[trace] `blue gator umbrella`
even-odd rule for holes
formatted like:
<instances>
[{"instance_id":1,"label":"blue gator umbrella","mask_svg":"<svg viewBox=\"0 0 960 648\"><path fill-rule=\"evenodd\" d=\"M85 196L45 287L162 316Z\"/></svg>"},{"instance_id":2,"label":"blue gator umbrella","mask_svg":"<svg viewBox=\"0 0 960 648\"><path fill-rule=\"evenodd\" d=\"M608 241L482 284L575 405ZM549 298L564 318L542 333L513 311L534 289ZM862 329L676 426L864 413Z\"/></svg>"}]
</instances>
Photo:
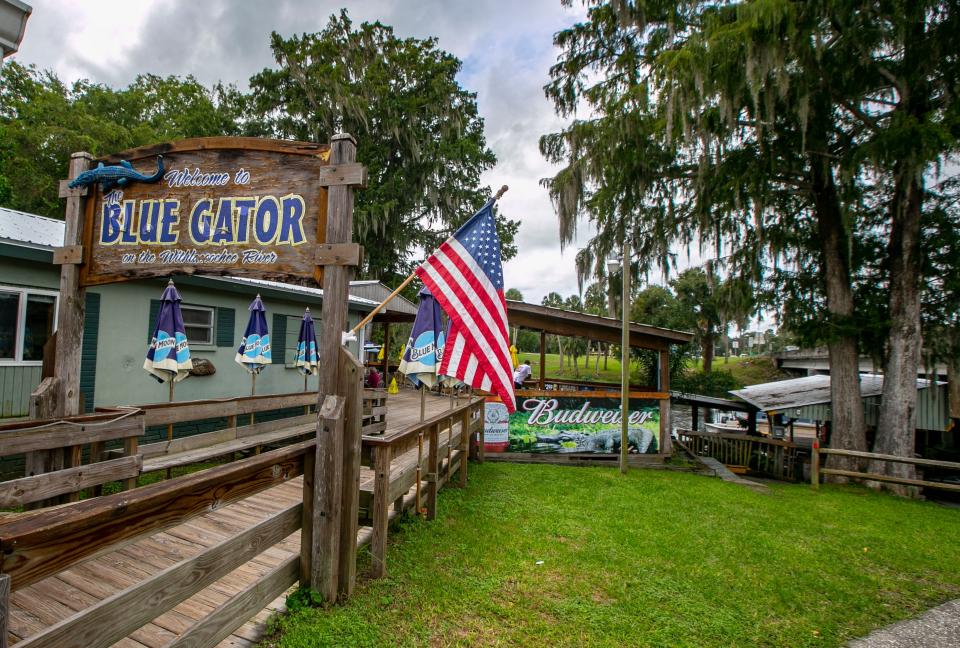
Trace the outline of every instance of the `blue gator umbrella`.
<instances>
[{"instance_id":1,"label":"blue gator umbrella","mask_svg":"<svg viewBox=\"0 0 960 648\"><path fill-rule=\"evenodd\" d=\"M268 364L272 363L270 337L266 321L264 306L259 293L249 307L250 317L242 340L234 360L253 374L257 374Z\"/></svg>"},{"instance_id":2,"label":"blue gator umbrella","mask_svg":"<svg viewBox=\"0 0 960 648\"><path fill-rule=\"evenodd\" d=\"M309 376L316 373L318 366L318 359L317 344L314 323L311 316L309 308L306 308L301 324L298 340L297 354L295 365L300 373L305 376Z\"/></svg>"},{"instance_id":3,"label":"blue gator umbrella","mask_svg":"<svg viewBox=\"0 0 960 648\"><path fill-rule=\"evenodd\" d=\"M428 289L424 287L419 294L420 301L414 324L399 369L415 385L425 384L430 389L440 382L438 374L445 341L441 315L442 309Z\"/></svg>"},{"instance_id":4,"label":"blue gator umbrella","mask_svg":"<svg viewBox=\"0 0 960 648\"><path fill-rule=\"evenodd\" d=\"M157 320L143 367L148 372L160 382L179 381L187 377L193 367L180 306L181 298L171 278L161 297L161 304Z\"/></svg>"}]
</instances>

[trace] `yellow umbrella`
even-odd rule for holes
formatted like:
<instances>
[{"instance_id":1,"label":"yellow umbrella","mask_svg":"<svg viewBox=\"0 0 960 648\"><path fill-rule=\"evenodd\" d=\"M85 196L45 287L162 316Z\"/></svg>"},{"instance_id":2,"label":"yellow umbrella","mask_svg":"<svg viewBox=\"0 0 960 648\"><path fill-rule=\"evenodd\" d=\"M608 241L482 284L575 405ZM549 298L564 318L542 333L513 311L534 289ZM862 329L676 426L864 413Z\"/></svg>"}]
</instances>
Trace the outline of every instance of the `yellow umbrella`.
<instances>
[{"instance_id":1,"label":"yellow umbrella","mask_svg":"<svg viewBox=\"0 0 960 648\"><path fill-rule=\"evenodd\" d=\"M510 350L513 368L515 369L519 366L518 353L518 348L514 345L512 343L509 349Z\"/></svg>"}]
</instances>

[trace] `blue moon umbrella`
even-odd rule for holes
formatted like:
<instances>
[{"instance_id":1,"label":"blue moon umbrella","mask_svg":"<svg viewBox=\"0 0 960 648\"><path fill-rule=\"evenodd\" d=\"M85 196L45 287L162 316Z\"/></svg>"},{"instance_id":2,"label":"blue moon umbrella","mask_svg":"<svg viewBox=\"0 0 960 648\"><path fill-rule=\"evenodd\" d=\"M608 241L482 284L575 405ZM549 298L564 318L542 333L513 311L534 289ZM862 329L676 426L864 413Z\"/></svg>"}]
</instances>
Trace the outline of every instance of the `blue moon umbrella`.
<instances>
[{"instance_id":1,"label":"blue moon umbrella","mask_svg":"<svg viewBox=\"0 0 960 648\"><path fill-rule=\"evenodd\" d=\"M298 340L297 355L295 362L296 369L305 376L315 375L318 367L318 354L315 327L310 313L310 309L306 308L301 324Z\"/></svg>"},{"instance_id":2,"label":"blue moon umbrella","mask_svg":"<svg viewBox=\"0 0 960 648\"><path fill-rule=\"evenodd\" d=\"M161 303L158 317L143 367L148 372L160 382L177 382L187 377L193 366L188 345L180 306L181 298L171 279L161 297Z\"/></svg>"},{"instance_id":3,"label":"blue moon umbrella","mask_svg":"<svg viewBox=\"0 0 960 648\"><path fill-rule=\"evenodd\" d=\"M272 363L270 337L267 325L264 306L259 293L249 307L250 317L242 340L234 360L254 375L262 371L265 366Z\"/></svg>"},{"instance_id":4,"label":"blue moon umbrella","mask_svg":"<svg viewBox=\"0 0 960 648\"><path fill-rule=\"evenodd\" d=\"M430 389L440 382L438 374L444 346L444 335L441 316L442 310L438 303L425 286L419 293L420 303L408 342L399 369L415 385L425 384Z\"/></svg>"}]
</instances>

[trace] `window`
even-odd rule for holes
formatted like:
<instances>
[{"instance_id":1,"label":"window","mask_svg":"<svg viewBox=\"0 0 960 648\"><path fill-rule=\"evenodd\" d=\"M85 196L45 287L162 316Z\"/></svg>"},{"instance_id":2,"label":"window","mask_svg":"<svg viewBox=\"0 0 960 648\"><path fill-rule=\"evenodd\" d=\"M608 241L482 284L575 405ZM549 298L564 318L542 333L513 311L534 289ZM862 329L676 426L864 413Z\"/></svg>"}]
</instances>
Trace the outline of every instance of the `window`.
<instances>
[{"instance_id":1,"label":"window","mask_svg":"<svg viewBox=\"0 0 960 648\"><path fill-rule=\"evenodd\" d=\"M214 345L214 309L205 307L182 305L181 308L188 344L209 345Z\"/></svg>"},{"instance_id":2,"label":"window","mask_svg":"<svg viewBox=\"0 0 960 648\"><path fill-rule=\"evenodd\" d=\"M56 329L56 311L57 297L55 292L34 290L0 286L0 362L39 364L43 359L43 347Z\"/></svg>"}]
</instances>

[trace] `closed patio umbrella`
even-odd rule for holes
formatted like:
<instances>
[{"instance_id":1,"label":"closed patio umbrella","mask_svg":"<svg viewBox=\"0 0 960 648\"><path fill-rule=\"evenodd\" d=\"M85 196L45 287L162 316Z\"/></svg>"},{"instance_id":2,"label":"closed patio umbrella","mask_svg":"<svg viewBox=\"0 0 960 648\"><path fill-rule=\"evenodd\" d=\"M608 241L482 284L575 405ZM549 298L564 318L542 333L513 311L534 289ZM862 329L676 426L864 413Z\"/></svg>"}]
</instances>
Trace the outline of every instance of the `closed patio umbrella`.
<instances>
[{"instance_id":1,"label":"closed patio umbrella","mask_svg":"<svg viewBox=\"0 0 960 648\"><path fill-rule=\"evenodd\" d=\"M307 391L307 377L316 374L318 367L318 350L314 323L308 306L301 321L295 364L298 371L304 375L304 391Z\"/></svg>"},{"instance_id":2,"label":"closed patio umbrella","mask_svg":"<svg viewBox=\"0 0 960 648\"><path fill-rule=\"evenodd\" d=\"M251 373L252 381L251 395L255 395L255 385L256 375L261 372L266 365L272 363L270 335L268 330L263 302L258 294L248 308L250 314L243 338L237 350L235 361Z\"/></svg>"},{"instance_id":3,"label":"closed patio umbrella","mask_svg":"<svg viewBox=\"0 0 960 648\"><path fill-rule=\"evenodd\" d=\"M161 383L165 382L169 384L168 402L174 402L174 384L186 378L193 367L180 305L182 300L171 278L168 283L161 297L161 302L157 320L143 367L148 373ZM173 425L169 424L167 430L167 440L173 440ZM168 478L171 471L167 470Z\"/></svg>"}]
</instances>

